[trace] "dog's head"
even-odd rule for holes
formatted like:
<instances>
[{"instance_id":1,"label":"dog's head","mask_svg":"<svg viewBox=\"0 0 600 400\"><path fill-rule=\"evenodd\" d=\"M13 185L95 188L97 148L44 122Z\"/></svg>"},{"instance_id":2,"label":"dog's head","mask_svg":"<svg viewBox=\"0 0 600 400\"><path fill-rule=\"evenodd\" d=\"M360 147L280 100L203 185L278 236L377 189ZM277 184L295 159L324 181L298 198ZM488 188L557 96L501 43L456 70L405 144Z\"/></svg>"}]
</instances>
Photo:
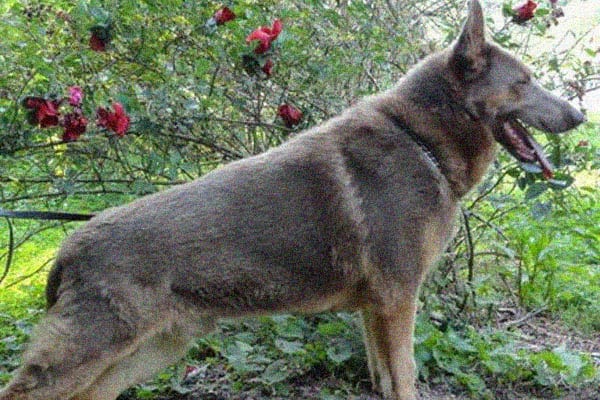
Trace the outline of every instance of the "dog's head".
<instances>
[{"instance_id":1,"label":"dog's head","mask_svg":"<svg viewBox=\"0 0 600 400\"><path fill-rule=\"evenodd\" d=\"M552 177L552 166L543 153L540 146L523 125L530 126L549 133L560 133L571 129L585 121L585 116L578 110L543 88L536 82L528 68L519 60L497 46L485 41L483 12L479 0L471 0L469 4L469 14L460 36L451 49L450 65L460 90L464 95L465 106L471 115L491 127L496 140L519 161L539 164L546 177Z\"/></svg>"}]
</instances>

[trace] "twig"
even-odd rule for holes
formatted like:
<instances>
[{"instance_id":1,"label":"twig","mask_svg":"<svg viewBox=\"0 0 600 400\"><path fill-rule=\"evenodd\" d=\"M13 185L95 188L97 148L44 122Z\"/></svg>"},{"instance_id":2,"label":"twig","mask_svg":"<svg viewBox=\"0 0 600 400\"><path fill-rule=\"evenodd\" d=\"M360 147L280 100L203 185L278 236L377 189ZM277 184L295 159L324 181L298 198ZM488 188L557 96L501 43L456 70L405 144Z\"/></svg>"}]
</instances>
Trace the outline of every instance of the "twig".
<instances>
[{"instance_id":1,"label":"twig","mask_svg":"<svg viewBox=\"0 0 600 400\"><path fill-rule=\"evenodd\" d=\"M172 133L173 134L162 134L162 136L169 137L191 142L205 146L210 149L219 153L226 159L233 160L243 158L243 155L228 149L222 147L214 143L212 143L199 137L192 136Z\"/></svg>"},{"instance_id":2,"label":"twig","mask_svg":"<svg viewBox=\"0 0 600 400\"><path fill-rule=\"evenodd\" d=\"M462 208L462 212L466 234L468 254L469 254L468 259L468 280L469 284L472 284L474 276L474 247L471 230L469 222L469 215L468 211Z\"/></svg>"},{"instance_id":3,"label":"twig","mask_svg":"<svg viewBox=\"0 0 600 400\"><path fill-rule=\"evenodd\" d=\"M467 208L470 210L474 208L477 203L484 198L494 191L496 187L500 185L503 181L505 176L510 172L510 168L503 171L503 172L498 178L495 183L484 192L481 194L474 200L471 203Z\"/></svg>"},{"instance_id":4,"label":"twig","mask_svg":"<svg viewBox=\"0 0 600 400\"><path fill-rule=\"evenodd\" d=\"M463 300L462 304L459 308L459 312L462 312L465 308L468 300L471 295L473 298L473 302L475 302L475 294L472 288L473 281L474 277L474 247L471 229L470 227L468 211L463 207L461 207L461 210L463 218L463 224L465 228L465 233L468 256L467 264L468 268L467 287L466 293Z\"/></svg>"},{"instance_id":5,"label":"twig","mask_svg":"<svg viewBox=\"0 0 600 400\"><path fill-rule=\"evenodd\" d=\"M466 213L469 217L473 217L487 226L492 229L506 241L510 241L509 240L500 228L493 224L489 221L485 219L481 216L474 212L466 209L464 209L462 213Z\"/></svg>"},{"instance_id":6,"label":"twig","mask_svg":"<svg viewBox=\"0 0 600 400\"><path fill-rule=\"evenodd\" d=\"M15 242L14 247L15 252L17 250L30 239L36 235L49 229L53 229L65 225L62 223L55 224L45 224L39 228L24 235L22 238ZM9 253L5 253L0 256L0 261L6 257Z\"/></svg>"},{"instance_id":7,"label":"twig","mask_svg":"<svg viewBox=\"0 0 600 400\"><path fill-rule=\"evenodd\" d=\"M90 195L109 194L115 194L126 195L131 193L123 190L90 190L88 191L80 191L70 192L64 191L46 194L30 195L17 196L12 198L4 199L3 202L6 203L15 203L24 200L58 198L56 197L79 195L86 196Z\"/></svg>"},{"instance_id":8,"label":"twig","mask_svg":"<svg viewBox=\"0 0 600 400\"><path fill-rule=\"evenodd\" d=\"M282 125L267 123L260 121L248 121L234 120L225 118L215 117L211 117L209 121L216 121L246 126L258 126L287 131L291 131L293 130Z\"/></svg>"},{"instance_id":9,"label":"twig","mask_svg":"<svg viewBox=\"0 0 600 400\"><path fill-rule=\"evenodd\" d=\"M596 86L594 86L590 88L586 88L584 95L584 96L589 93L600 89L600 85ZM573 99L578 98L580 97L576 94L568 97L568 100L575 100ZM591 80L593 79L588 79Z\"/></svg>"},{"instance_id":10,"label":"twig","mask_svg":"<svg viewBox=\"0 0 600 400\"><path fill-rule=\"evenodd\" d=\"M547 306L544 306L540 308L531 312L520 318L516 320L507 322L504 325L504 327L518 326L530 319L547 310Z\"/></svg>"},{"instance_id":11,"label":"twig","mask_svg":"<svg viewBox=\"0 0 600 400\"><path fill-rule=\"evenodd\" d=\"M502 274L498 274L500 280L504 285L507 291L511 297L515 305L519 305L520 303L519 299L514 293L510 285L506 279Z\"/></svg>"},{"instance_id":12,"label":"twig","mask_svg":"<svg viewBox=\"0 0 600 400\"><path fill-rule=\"evenodd\" d=\"M379 85L375 77L370 72L368 67L364 67L364 71L367 76L371 82L374 86L377 91L379 91L381 90Z\"/></svg>"},{"instance_id":13,"label":"twig","mask_svg":"<svg viewBox=\"0 0 600 400\"><path fill-rule=\"evenodd\" d=\"M37 179L17 178L2 176L0 176L0 182L3 183L35 184L43 184L54 183L58 178ZM100 184L104 183L123 184L132 184L137 181L134 179L69 179L68 182L87 184ZM158 186L168 186L179 185L188 181L183 180L175 180L171 181L147 181L147 183Z\"/></svg>"},{"instance_id":14,"label":"twig","mask_svg":"<svg viewBox=\"0 0 600 400\"><path fill-rule=\"evenodd\" d=\"M44 262L42 265L33 271L26 275L24 275L18 278L14 281L6 285L6 288L9 288L18 284L31 277L35 275L46 267L49 263L55 259L55 257L52 257Z\"/></svg>"},{"instance_id":15,"label":"twig","mask_svg":"<svg viewBox=\"0 0 600 400\"><path fill-rule=\"evenodd\" d=\"M0 285L7 276L11 266L14 253L14 231L12 223L10 218L5 218L8 225L9 231L8 251L4 270L0 278Z\"/></svg>"}]
</instances>

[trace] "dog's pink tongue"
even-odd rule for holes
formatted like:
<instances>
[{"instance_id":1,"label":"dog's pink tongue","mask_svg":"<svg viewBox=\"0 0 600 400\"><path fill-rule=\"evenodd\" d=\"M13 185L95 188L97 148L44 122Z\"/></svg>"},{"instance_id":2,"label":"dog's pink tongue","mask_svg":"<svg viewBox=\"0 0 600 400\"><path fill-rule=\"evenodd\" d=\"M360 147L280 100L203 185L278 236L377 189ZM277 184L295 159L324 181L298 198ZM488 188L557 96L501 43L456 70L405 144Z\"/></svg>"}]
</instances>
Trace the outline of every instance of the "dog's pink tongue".
<instances>
[{"instance_id":1,"label":"dog's pink tongue","mask_svg":"<svg viewBox=\"0 0 600 400\"><path fill-rule=\"evenodd\" d=\"M553 166L543 153L540 153L536 152L536 154L540 163L542 168L542 172L545 179L548 180L552 179L554 176Z\"/></svg>"},{"instance_id":2,"label":"dog's pink tongue","mask_svg":"<svg viewBox=\"0 0 600 400\"><path fill-rule=\"evenodd\" d=\"M506 137L510 143L513 152L517 154L523 162L538 162L541 168L544 178L548 180L554 177L553 166L544 153L542 148L520 123L515 120L504 122L504 130Z\"/></svg>"},{"instance_id":3,"label":"dog's pink tongue","mask_svg":"<svg viewBox=\"0 0 600 400\"><path fill-rule=\"evenodd\" d=\"M525 137L527 141L529 146L531 146L537 161L538 161L542 169L542 174L546 180L552 179L554 176L554 167L548 159L544 153L540 145L530 136L526 135Z\"/></svg>"}]
</instances>

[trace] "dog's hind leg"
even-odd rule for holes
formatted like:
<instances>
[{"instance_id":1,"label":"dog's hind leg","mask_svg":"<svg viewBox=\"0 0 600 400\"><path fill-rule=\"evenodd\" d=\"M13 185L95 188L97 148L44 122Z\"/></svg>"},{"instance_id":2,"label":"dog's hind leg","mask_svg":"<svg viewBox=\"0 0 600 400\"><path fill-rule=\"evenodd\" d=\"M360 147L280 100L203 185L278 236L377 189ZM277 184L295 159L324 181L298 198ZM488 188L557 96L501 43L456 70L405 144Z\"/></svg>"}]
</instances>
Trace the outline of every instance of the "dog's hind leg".
<instances>
[{"instance_id":1,"label":"dog's hind leg","mask_svg":"<svg viewBox=\"0 0 600 400\"><path fill-rule=\"evenodd\" d=\"M51 307L43 321L39 324L23 357L23 365L15 374L13 379L4 390L0 391L0 400L64 400L85 389L101 375L110 365L134 351L139 340L140 327L124 319L123 314L116 310L114 304L107 298L90 294L82 295L72 291L64 294L55 305Z\"/></svg>"},{"instance_id":2,"label":"dog's hind leg","mask_svg":"<svg viewBox=\"0 0 600 400\"><path fill-rule=\"evenodd\" d=\"M382 392L386 400L416 400L416 393L414 385L415 375L415 368L413 358L413 330L415 314L415 304L412 298L402 300L401 304L383 309L368 308L362 311L363 317L366 344L371 378L374 382L374 389Z\"/></svg>"},{"instance_id":3,"label":"dog's hind leg","mask_svg":"<svg viewBox=\"0 0 600 400\"><path fill-rule=\"evenodd\" d=\"M119 394L127 388L149 379L165 367L175 363L185 355L194 336L209 333L213 328L213 324L207 321L200 326L193 326L191 330L185 326L175 325L144 340L134 352L113 364L88 388L70 400L115 400Z\"/></svg>"}]
</instances>

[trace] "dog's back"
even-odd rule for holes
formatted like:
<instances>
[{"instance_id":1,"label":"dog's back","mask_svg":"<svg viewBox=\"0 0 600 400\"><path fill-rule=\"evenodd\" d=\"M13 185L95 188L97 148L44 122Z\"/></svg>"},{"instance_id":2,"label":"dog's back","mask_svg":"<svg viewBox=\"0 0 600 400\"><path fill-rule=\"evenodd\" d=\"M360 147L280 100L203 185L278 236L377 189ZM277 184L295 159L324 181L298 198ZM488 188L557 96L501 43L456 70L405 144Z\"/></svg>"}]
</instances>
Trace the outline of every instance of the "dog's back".
<instances>
[{"instance_id":1,"label":"dog's back","mask_svg":"<svg viewBox=\"0 0 600 400\"><path fill-rule=\"evenodd\" d=\"M145 296L146 288L153 288L158 299L189 304L201 313L231 316L289 310L318 311L360 303L359 294L374 273L366 261L371 257L388 257L389 250L384 248L393 236L405 257L421 246L421 229L432 221L448 221L453 214L451 194L447 183L438 169L408 136L402 134L403 127L376 107L395 95L391 93L368 99L327 124L302 134L283 145L264 154L236 162L216 170L201 179L101 213L64 243L48 286L48 299L51 306L60 296L61 287L72 288L71 281L81 280L89 283L84 290L114 291L116 281L133 294L140 287L140 296ZM376 237L386 237L383 243L372 250L373 255L366 255L367 247L373 245ZM387 259L389 272L395 275L397 266ZM393 217L399 224L387 224Z\"/></svg>"},{"instance_id":2,"label":"dog's back","mask_svg":"<svg viewBox=\"0 0 600 400\"><path fill-rule=\"evenodd\" d=\"M339 279L344 273L331 263L332 248L338 249L340 263L355 264L357 255L354 249L345 249L347 243L357 241L357 229L352 211L344 207L344 186L338 179L330 159L333 152L331 140L315 132L303 135L283 146L261 155L230 164L211 173L201 179L102 213L72 236L60 252L57 264L61 270L54 280L68 280L75 276L89 282L105 283L111 289L117 280L131 287L153 287L160 298L186 302L206 314L215 313L233 316L243 313L257 313L285 309L302 304L308 292L316 299L325 297L345 284ZM49 293L51 298L57 298L57 294ZM53 282L52 287L59 288L59 284ZM352 273L347 279L356 279Z\"/></svg>"}]
</instances>

